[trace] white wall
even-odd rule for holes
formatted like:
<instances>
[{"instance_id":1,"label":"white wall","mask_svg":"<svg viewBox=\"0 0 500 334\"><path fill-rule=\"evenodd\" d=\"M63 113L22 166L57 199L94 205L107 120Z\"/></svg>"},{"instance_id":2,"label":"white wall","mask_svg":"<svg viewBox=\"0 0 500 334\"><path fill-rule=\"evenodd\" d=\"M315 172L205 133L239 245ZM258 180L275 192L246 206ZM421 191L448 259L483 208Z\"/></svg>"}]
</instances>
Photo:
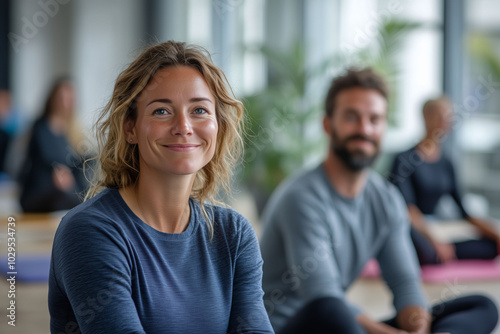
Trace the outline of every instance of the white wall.
<instances>
[{"instance_id":1,"label":"white wall","mask_svg":"<svg viewBox=\"0 0 500 334\"><path fill-rule=\"evenodd\" d=\"M98 111L105 105L111 96L115 81L118 75L138 54L146 44L142 10L141 1L131 0L111 0L105 1L93 0L75 1L74 32L71 48L74 56L71 70L78 90L78 107L83 124L86 128L90 128L94 121Z\"/></svg>"},{"instance_id":2,"label":"white wall","mask_svg":"<svg viewBox=\"0 0 500 334\"><path fill-rule=\"evenodd\" d=\"M62 75L68 75L74 79L77 95L77 108L83 129L90 129L97 110L104 106L111 94L117 74L136 56L135 50L145 45L142 6L141 1L129 0L42 0L41 2L29 0L12 1L12 32L21 38L11 49L12 57L12 82L14 101L26 122L26 127L40 113L53 80ZM48 4L44 8L40 3Z\"/></svg>"},{"instance_id":3,"label":"white wall","mask_svg":"<svg viewBox=\"0 0 500 334\"><path fill-rule=\"evenodd\" d=\"M72 9L73 3L61 4L55 1L53 5L47 10L43 9L38 2L27 0L12 1L11 24L11 53L12 65L11 86L13 91L14 103L20 111L23 119L30 120L41 112L45 98L54 78L62 75L69 74L71 51L69 47L72 29L71 22Z\"/></svg>"}]
</instances>

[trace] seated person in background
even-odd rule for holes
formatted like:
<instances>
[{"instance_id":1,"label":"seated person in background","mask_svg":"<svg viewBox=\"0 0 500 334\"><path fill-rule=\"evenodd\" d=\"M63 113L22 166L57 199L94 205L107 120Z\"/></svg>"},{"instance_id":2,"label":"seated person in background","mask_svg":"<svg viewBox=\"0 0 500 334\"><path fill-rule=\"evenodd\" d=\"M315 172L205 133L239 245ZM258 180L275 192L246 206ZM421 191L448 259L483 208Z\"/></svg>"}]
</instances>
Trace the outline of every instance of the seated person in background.
<instances>
[{"instance_id":1,"label":"seated person in background","mask_svg":"<svg viewBox=\"0 0 500 334\"><path fill-rule=\"evenodd\" d=\"M5 172L5 162L10 142L11 142L11 137L9 133L4 129L0 127L0 174ZM7 117L10 111L11 105L11 97L9 91L4 89L0 89L0 126Z\"/></svg>"},{"instance_id":2,"label":"seated person in background","mask_svg":"<svg viewBox=\"0 0 500 334\"><path fill-rule=\"evenodd\" d=\"M497 323L498 317L496 306L490 299L482 296L467 296L444 302L428 309L421 288L418 263L410 240L407 210L398 189L369 168L379 153L381 140L386 126L387 90L384 80L370 69L351 70L333 81L326 99L323 126L331 141L326 160L314 169L300 174L282 184L272 196L263 214L264 227L261 244L264 267L263 285L265 294L264 302L276 333L429 333L450 332L455 334L490 333ZM378 260L384 278L393 295L393 302L397 313L394 318L383 322L373 320L347 301L344 294L371 258Z\"/></svg>"},{"instance_id":3,"label":"seated person in background","mask_svg":"<svg viewBox=\"0 0 500 334\"><path fill-rule=\"evenodd\" d=\"M70 209L80 203L87 186L82 167L84 158L79 150L82 138L82 134L76 126L75 119L75 96L74 89L70 81L63 79L56 82L51 90L40 118L36 120L31 131L31 137L27 149L25 161L22 167L20 178L21 191L20 202L22 209L26 212L47 212Z\"/></svg>"},{"instance_id":4,"label":"seated person in background","mask_svg":"<svg viewBox=\"0 0 500 334\"><path fill-rule=\"evenodd\" d=\"M451 104L447 98L443 97L427 101L423 107L423 113L426 129L426 135L416 146L405 152L398 154L395 158L389 179L399 188L407 204L411 222L411 236L421 265L443 263L456 259L491 259L497 256L500 245L500 236L490 223L478 218L470 216L464 208L457 185L455 173L452 163L442 152L441 141L448 132L451 121ZM476 226L484 238L477 240L472 240L450 243L438 241L430 232L427 226L425 215L434 215L436 206L443 195L450 195L456 203L463 219Z\"/></svg>"},{"instance_id":5,"label":"seated person in background","mask_svg":"<svg viewBox=\"0 0 500 334\"><path fill-rule=\"evenodd\" d=\"M68 213L61 222L54 241L49 282L49 307L52 333L65 332L69 328L75 333L273 333L263 304L262 277L262 260L257 239L251 224L235 211L214 205L214 198L221 186L228 191L231 171L234 167L242 142L239 132L243 109L242 103L234 98L222 71L212 63L205 50L170 41L149 47L119 75L110 101L102 112L96 125L99 148L100 175L88 196L92 197Z\"/></svg>"}]
</instances>

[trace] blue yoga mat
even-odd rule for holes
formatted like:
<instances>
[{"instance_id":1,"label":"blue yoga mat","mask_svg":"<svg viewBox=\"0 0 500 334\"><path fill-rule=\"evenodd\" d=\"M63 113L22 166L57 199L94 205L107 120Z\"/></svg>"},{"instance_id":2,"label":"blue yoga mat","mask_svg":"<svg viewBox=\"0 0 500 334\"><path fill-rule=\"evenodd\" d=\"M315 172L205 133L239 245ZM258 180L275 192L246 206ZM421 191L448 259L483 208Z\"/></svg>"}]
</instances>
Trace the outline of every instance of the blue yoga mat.
<instances>
[{"instance_id":1,"label":"blue yoga mat","mask_svg":"<svg viewBox=\"0 0 500 334\"><path fill-rule=\"evenodd\" d=\"M49 276L50 258L50 254L25 255L17 255L15 262L16 282L47 282ZM13 275L8 273L14 270L9 269L7 257L2 257L0 263L0 273L7 278Z\"/></svg>"}]
</instances>

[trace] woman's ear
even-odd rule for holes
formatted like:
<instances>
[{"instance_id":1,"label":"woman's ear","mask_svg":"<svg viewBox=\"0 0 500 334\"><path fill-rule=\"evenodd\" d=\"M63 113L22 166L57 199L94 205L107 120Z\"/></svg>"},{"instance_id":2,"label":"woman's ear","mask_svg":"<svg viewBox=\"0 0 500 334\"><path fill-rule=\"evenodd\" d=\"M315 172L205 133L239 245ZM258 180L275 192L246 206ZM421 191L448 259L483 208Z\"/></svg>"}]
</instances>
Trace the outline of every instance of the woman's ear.
<instances>
[{"instance_id":1,"label":"woman's ear","mask_svg":"<svg viewBox=\"0 0 500 334\"><path fill-rule=\"evenodd\" d=\"M126 141L129 143L136 143L137 139L136 137L135 124L135 120L130 119L126 119L124 122L124 126L123 127Z\"/></svg>"}]
</instances>

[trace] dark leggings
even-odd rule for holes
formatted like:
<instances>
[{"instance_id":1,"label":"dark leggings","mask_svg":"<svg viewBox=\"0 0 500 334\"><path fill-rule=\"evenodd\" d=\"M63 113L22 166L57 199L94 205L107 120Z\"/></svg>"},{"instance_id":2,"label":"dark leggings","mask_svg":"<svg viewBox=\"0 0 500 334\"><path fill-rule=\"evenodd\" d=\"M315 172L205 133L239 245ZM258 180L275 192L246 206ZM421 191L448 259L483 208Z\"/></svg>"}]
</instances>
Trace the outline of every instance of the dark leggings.
<instances>
[{"instance_id":1,"label":"dark leggings","mask_svg":"<svg viewBox=\"0 0 500 334\"><path fill-rule=\"evenodd\" d=\"M498 322L498 311L495 305L489 298L479 295L473 295L458 298L435 305L431 309L432 319L431 332L436 333L467 334L488 334L492 332ZM332 297L325 297L313 301L304 306L277 334L300 334L304 333L317 334L325 333L344 334L366 334L364 328L358 323L349 307L340 299ZM393 327L398 328L396 324L396 317L383 322Z\"/></svg>"},{"instance_id":2,"label":"dark leggings","mask_svg":"<svg viewBox=\"0 0 500 334\"><path fill-rule=\"evenodd\" d=\"M456 255L457 259L482 259L486 260L495 258L498 254L496 241L488 239L481 239L477 240L472 240L454 243L456 251ZM411 230L411 236L418 258L420 265L436 264L440 263L435 250L427 238L422 235L422 234L412 227Z\"/></svg>"}]
</instances>

